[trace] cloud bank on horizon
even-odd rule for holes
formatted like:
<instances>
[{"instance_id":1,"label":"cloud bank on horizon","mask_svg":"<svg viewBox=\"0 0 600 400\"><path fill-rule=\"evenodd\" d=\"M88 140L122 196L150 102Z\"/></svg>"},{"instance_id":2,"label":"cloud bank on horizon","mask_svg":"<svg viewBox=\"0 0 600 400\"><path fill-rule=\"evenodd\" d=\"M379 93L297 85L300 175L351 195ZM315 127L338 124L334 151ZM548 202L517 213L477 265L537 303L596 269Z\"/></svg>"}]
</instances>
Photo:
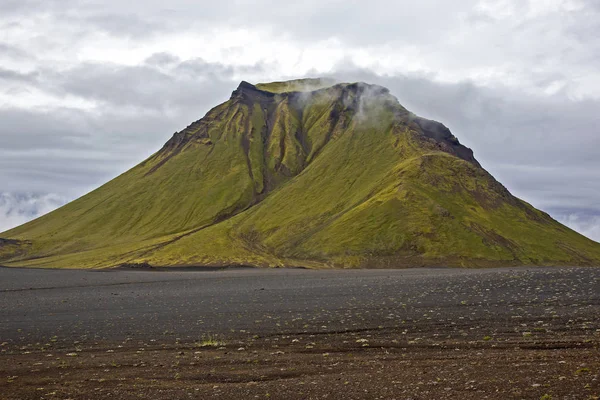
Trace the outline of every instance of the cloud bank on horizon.
<instances>
[{"instance_id":1,"label":"cloud bank on horizon","mask_svg":"<svg viewBox=\"0 0 600 400\"><path fill-rule=\"evenodd\" d=\"M240 81L261 82L303 77L328 76L343 81L364 81L387 86L405 107L422 116L442 121L464 144L474 149L477 160L512 192L592 239L600 241L600 159L598 155L600 116L600 4L593 0L467 0L444 3L432 0L418 2L373 0L368 6L359 1L307 1L294 5L268 0L221 3L188 0L129 2L81 0L20 0L0 3L0 231L34 218L102 184L157 151L172 134L203 116L209 108L227 99Z\"/></svg>"}]
</instances>

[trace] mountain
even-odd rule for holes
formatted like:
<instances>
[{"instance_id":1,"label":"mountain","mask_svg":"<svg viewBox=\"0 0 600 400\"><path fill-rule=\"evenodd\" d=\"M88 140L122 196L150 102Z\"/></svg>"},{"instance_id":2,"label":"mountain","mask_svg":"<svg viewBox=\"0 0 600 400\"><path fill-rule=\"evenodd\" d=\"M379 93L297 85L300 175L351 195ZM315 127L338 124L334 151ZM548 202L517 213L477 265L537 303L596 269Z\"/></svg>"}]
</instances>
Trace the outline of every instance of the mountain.
<instances>
[{"instance_id":1,"label":"mountain","mask_svg":"<svg viewBox=\"0 0 600 400\"><path fill-rule=\"evenodd\" d=\"M253 85L243 81L226 102L210 110L206 116L173 135L163 148L142 163L99 188L53 212L0 235L0 265L83 268L144 264L156 266L219 265L346 267L558 265L600 265L600 245L558 223L547 214L518 199L484 170L469 150L441 123L421 118L406 110L386 88L362 83L337 83L320 78Z\"/></svg>"}]
</instances>

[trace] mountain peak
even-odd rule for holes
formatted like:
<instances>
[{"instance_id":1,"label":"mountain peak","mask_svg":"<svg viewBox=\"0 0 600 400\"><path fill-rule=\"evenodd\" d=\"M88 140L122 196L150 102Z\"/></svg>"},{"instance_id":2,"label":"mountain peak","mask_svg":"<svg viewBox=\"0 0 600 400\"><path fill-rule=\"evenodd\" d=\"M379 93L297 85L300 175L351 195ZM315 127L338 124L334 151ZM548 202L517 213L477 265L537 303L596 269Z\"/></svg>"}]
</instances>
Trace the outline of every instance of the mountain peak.
<instances>
[{"instance_id":1,"label":"mountain peak","mask_svg":"<svg viewBox=\"0 0 600 400\"><path fill-rule=\"evenodd\" d=\"M242 80L235 91L232 92L232 98L246 94L251 95L258 95L264 97L272 97L279 94L289 94L306 92L310 92L334 86L337 82L335 80L328 78L305 78L303 79L297 79L286 81L280 81L268 83L259 83L255 85L249 82Z\"/></svg>"},{"instance_id":2,"label":"mountain peak","mask_svg":"<svg viewBox=\"0 0 600 400\"><path fill-rule=\"evenodd\" d=\"M251 90L256 90L256 86L246 81L242 80L238 86L236 90L242 90L246 89Z\"/></svg>"},{"instance_id":3,"label":"mountain peak","mask_svg":"<svg viewBox=\"0 0 600 400\"><path fill-rule=\"evenodd\" d=\"M250 102L257 99L254 97L265 98L271 98L275 95L273 93L259 89L254 85L246 81L241 81L236 90L232 91L231 99L238 97L243 98L245 94L251 97Z\"/></svg>"}]
</instances>

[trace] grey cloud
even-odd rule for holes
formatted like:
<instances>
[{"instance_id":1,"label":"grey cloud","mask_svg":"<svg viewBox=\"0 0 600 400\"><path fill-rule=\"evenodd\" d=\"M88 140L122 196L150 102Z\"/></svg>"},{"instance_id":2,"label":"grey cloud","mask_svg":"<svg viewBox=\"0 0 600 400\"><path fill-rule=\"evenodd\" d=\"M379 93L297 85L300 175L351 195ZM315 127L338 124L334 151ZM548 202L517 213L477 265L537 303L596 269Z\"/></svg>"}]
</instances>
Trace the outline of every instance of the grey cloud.
<instances>
[{"instance_id":1,"label":"grey cloud","mask_svg":"<svg viewBox=\"0 0 600 400\"><path fill-rule=\"evenodd\" d=\"M18 82L34 83L37 79L38 74L34 72L30 73L22 73L18 71L7 69L0 67L0 80Z\"/></svg>"},{"instance_id":2,"label":"grey cloud","mask_svg":"<svg viewBox=\"0 0 600 400\"><path fill-rule=\"evenodd\" d=\"M1 190L13 193L21 193L33 190L40 193L51 192L56 192L71 199L81 195L107 181L119 174L115 170L119 168L123 169L130 164L130 160L121 158L116 155L105 156L101 159L97 154L95 158L88 158L89 152L73 155L67 150L61 152L25 152L8 155L4 152L0 152L0 180L2 184Z\"/></svg>"},{"instance_id":3,"label":"grey cloud","mask_svg":"<svg viewBox=\"0 0 600 400\"><path fill-rule=\"evenodd\" d=\"M180 62L180 58L176 56L166 52L161 52L159 53L154 53L143 62L146 64L152 66L166 67L171 66Z\"/></svg>"},{"instance_id":4,"label":"grey cloud","mask_svg":"<svg viewBox=\"0 0 600 400\"><path fill-rule=\"evenodd\" d=\"M41 149L58 149L68 147L70 143L75 143L74 139L84 137L89 134L83 116L79 111L64 109L55 109L51 111L17 109L0 109L0 119L2 123L0 127L0 149L4 150Z\"/></svg>"},{"instance_id":5,"label":"grey cloud","mask_svg":"<svg viewBox=\"0 0 600 400\"><path fill-rule=\"evenodd\" d=\"M157 21L156 19L145 19L141 18L135 13L126 14L112 13L102 13L102 14L85 17L84 21L110 34L121 36L128 36L134 38L148 37L148 35L157 34L165 30L165 24ZM164 22L164 17L160 19Z\"/></svg>"},{"instance_id":6,"label":"grey cloud","mask_svg":"<svg viewBox=\"0 0 600 400\"><path fill-rule=\"evenodd\" d=\"M93 99L119 106L130 105L137 107L156 107L162 105L161 96L163 90L173 83L173 78L153 68L143 66L123 67L125 66L91 63L87 63L57 74L51 81L62 94L72 94L87 99Z\"/></svg>"},{"instance_id":7,"label":"grey cloud","mask_svg":"<svg viewBox=\"0 0 600 400\"><path fill-rule=\"evenodd\" d=\"M31 54L24 50L16 46L14 46L4 43L0 42L0 57L11 58L9 59L20 60L33 58Z\"/></svg>"},{"instance_id":8,"label":"grey cloud","mask_svg":"<svg viewBox=\"0 0 600 400\"><path fill-rule=\"evenodd\" d=\"M143 65L131 66L97 63L85 63L65 71L44 70L42 86L47 90L60 96L73 95L88 100L102 103L108 109L127 107L138 110L167 111L174 108L186 108L205 109L215 104L215 98L219 102L225 101L228 97L235 75L260 75L264 69L263 65L240 67L232 67L217 63L210 63L200 59L181 61L176 57L166 53L160 53L149 57Z\"/></svg>"},{"instance_id":9,"label":"grey cloud","mask_svg":"<svg viewBox=\"0 0 600 400\"><path fill-rule=\"evenodd\" d=\"M113 35L137 37L156 34L166 30L207 29L217 26L228 25L240 28L269 28L276 32L292 33L298 41L311 41L325 37L336 37L341 40L361 44L399 40L416 43L438 38L442 32L459 23L457 10L471 8L477 0L465 0L459 5L431 0L424 0L410 5L382 0L372 0L367 8L359 0L349 1L333 0L326 2L311 0L293 3L270 0L224 2L173 0L168 5L158 0L147 0L142 7L139 3L108 0L101 3L69 1L25 0L27 1L9 1L0 8L8 13L50 12L57 17L82 25L87 24ZM419 26L424 20L428 26ZM417 31L418 27L425 28Z\"/></svg>"},{"instance_id":10,"label":"grey cloud","mask_svg":"<svg viewBox=\"0 0 600 400\"><path fill-rule=\"evenodd\" d=\"M159 148L173 132L186 126L179 112L170 118L162 114L150 115L125 115L115 110L104 109L101 113L84 112L80 110L63 109L50 112L27 110L0 110L0 118L4 122L0 127L0 191L21 192L25 191L50 192L72 195L79 195L99 185L141 161Z\"/></svg>"},{"instance_id":11,"label":"grey cloud","mask_svg":"<svg viewBox=\"0 0 600 400\"><path fill-rule=\"evenodd\" d=\"M30 10L34 7L40 6L43 2L36 0L5 0L0 3L0 11L3 15L8 16L19 13L25 10Z\"/></svg>"},{"instance_id":12,"label":"grey cloud","mask_svg":"<svg viewBox=\"0 0 600 400\"><path fill-rule=\"evenodd\" d=\"M562 223L579 232L591 239L597 242L600 242L600 216L592 213L581 212L569 212L569 210L562 210L556 212L559 216L558 220Z\"/></svg>"},{"instance_id":13,"label":"grey cloud","mask_svg":"<svg viewBox=\"0 0 600 400\"><path fill-rule=\"evenodd\" d=\"M381 0L371 0L368 5L358 0L335 0L325 1L309 0L293 3L270 0L220 2L206 1L173 0L168 3L158 0L147 0L143 3L108 0L101 2L85 2L73 0L5 0L0 6L0 10L9 15L13 14L50 13L58 18L68 19L72 22L98 29L113 35L136 37L151 36L165 31L190 30L203 31L218 26L228 26L237 28L270 29L274 32L290 34L295 41L304 42L335 37L344 42L362 45L402 42L417 46L421 44L443 41L447 35L464 23L493 23L498 20L493 13L486 13L475 7L479 0L465 0L458 2L440 2L436 0L425 0L415 3ZM577 32L589 39L593 39L594 31L581 29L581 21L592 21L599 11L596 0L580 1L584 8L563 14L562 21L568 31ZM519 14L525 14L528 2L510 1ZM529 23L520 28L527 30L534 25Z\"/></svg>"}]
</instances>

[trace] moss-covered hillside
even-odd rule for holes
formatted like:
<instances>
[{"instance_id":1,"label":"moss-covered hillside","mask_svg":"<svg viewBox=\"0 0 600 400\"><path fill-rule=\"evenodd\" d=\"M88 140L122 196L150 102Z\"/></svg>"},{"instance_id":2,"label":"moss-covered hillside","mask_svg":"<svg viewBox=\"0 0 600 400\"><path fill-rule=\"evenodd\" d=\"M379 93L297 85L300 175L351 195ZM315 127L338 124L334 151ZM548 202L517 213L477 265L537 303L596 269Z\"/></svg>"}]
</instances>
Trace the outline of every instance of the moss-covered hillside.
<instances>
[{"instance_id":1,"label":"moss-covered hillside","mask_svg":"<svg viewBox=\"0 0 600 400\"><path fill-rule=\"evenodd\" d=\"M42 217L0 235L0 265L87 268L146 263L157 266L194 265L225 265L345 267L556 265L600 265L600 245L559 224L546 214L516 198L480 166L469 148L463 147L444 125L418 117L404 109L386 88L359 83L336 84L319 79L252 85L243 81L228 100L174 136L153 156L100 188Z\"/></svg>"}]
</instances>

